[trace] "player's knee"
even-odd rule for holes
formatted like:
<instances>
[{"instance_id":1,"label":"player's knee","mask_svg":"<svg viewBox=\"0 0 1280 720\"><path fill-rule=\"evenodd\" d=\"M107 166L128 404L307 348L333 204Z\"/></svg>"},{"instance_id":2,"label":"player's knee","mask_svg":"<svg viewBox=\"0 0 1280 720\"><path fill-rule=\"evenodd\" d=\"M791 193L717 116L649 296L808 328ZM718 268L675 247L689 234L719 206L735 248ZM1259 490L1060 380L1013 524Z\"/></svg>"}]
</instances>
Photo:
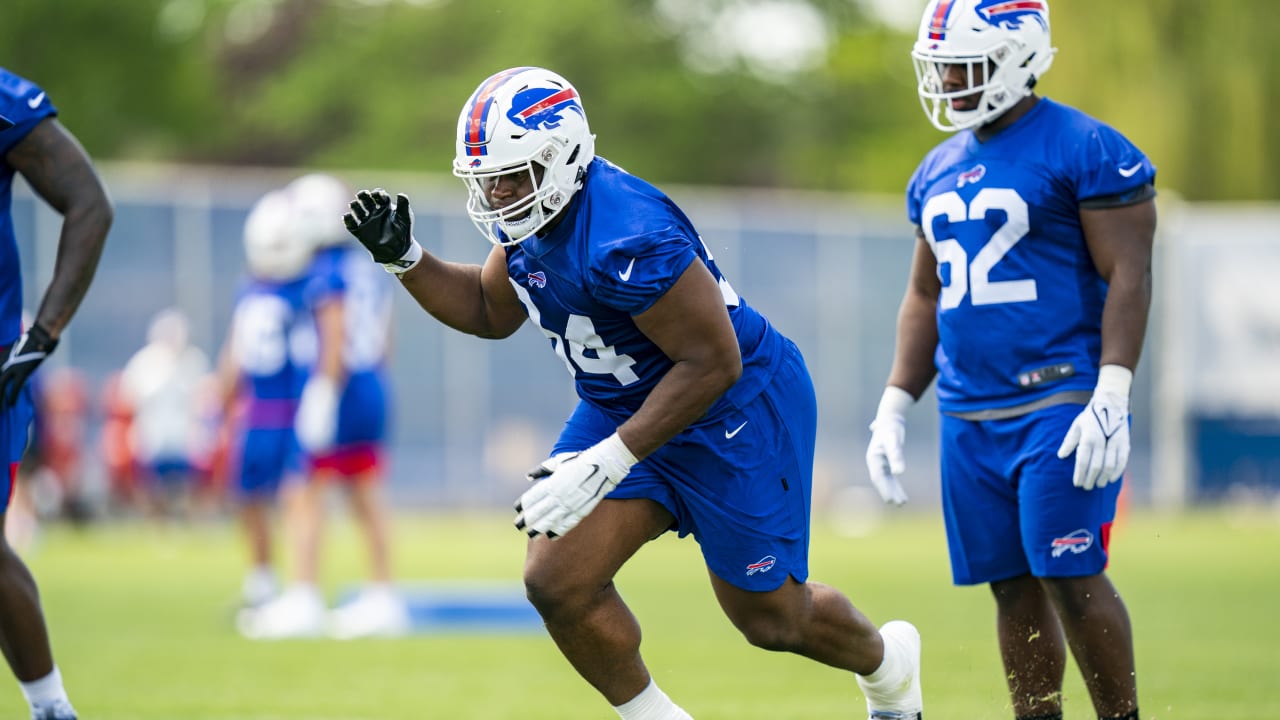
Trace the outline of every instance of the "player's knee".
<instances>
[{"instance_id":1,"label":"player's knee","mask_svg":"<svg viewBox=\"0 0 1280 720\"><path fill-rule=\"evenodd\" d=\"M583 587L558 573L533 567L525 569L524 584L527 599L545 620L549 620L559 615L576 613L589 604L590 593Z\"/></svg>"}]
</instances>

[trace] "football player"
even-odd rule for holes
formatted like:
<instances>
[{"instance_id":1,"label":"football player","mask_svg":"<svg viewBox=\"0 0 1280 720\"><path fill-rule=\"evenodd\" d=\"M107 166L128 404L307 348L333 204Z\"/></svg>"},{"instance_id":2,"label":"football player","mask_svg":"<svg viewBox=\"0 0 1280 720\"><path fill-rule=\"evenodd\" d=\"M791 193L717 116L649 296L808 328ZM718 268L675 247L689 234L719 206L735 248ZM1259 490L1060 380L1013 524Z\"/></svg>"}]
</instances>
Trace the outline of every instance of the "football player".
<instances>
[{"instance_id":1,"label":"football player","mask_svg":"<svg viewBox=\"0 0 1280 720\"><path fill-rule=\"evenodd\" d=\"M280 633L317 635L323 629L324 603L314 586L275 599L277 587L272 560L271 514L284 481L302 477L302 461L293 425L308 366L314 361L315 331L304 299L312 250L296 230L292 204L284 191L273 191L260 198L247 217L243 235L249 279L238 295L219 363L219 373L224 422L237 424L236 472L240 513L248 538L252 565L241 589L245 607L237 618L240 631L253 638ZM287 598L290 612L265 616L265 609ZM282 623L273 621L278 614L298 628L280 628Z\"/></svg>"},{"instance_id":2,"label":"football player","mask_svg":"<svg viewBox=\"0 0 1280 720\"><path fill-rule=\"evenodd\" d=\"M574 379L579 401L546 460L529 474L533 484L516 502L516 526L529 535L524 578L527 594L565 658L625 719L667 720L691 717L658 688L640 656L640 627L614 585L614 575L644 544L669 530L698 540L719 605L751 645L800 655L855 673L875 718L920 718L922 704L919 680L920 637L912 624L894 620L879 630L837 590L809 579L807 566L812 472L817 413L814 388L800 351L731 287L692 223L674 202L655 187L597 156L580 96L567 80L543 68L517 67L497 73L480 84L460 112L453 171L469 189L468 214L494 246L482 266L448 263L424 251L414 237L409 198L379 189L360 191L344 219L348 228L429 313L453 329L486 338L507 338L528 319L541 330Z\"/></svg>"},{"instance_id":3,"label":"football player","mask_svg":"<svg viewBox=\"0 0 1280 720\"><path fill-rule=\"evenodd\" d=\"M954 583L989 584L997 605L997 633L1016 717L1060 720L1066 647L1070 646L1099 718L1138 718L1132 635L1125 605L1105 573L1109 535L1129 451L1129 395L1147 321L1151 294L1151 253L1156 222L1154 168L1148 158L1120 133L1098 120L1032 92L1053 61L1047 1L930 0L913 50L920 100L931 123L954 134L928 153L908 183L907 208L917 239L907 290L899 311L894 362L874 423L866 458L872 482L887 503L903 504L905 412L935 379L941 419L941 489Z\"/></svg>"},{"instance_id":4,"label":"football player","mask_svg":"<svg viewBox=\"0 0 1280 720\"><path fill-rule=\"evenodd\" d=\"M316 173L297 178L285 188L294 206L296 228L315 253L306 301L315 318L319 342L316 361L303 390L296 421L297 436L306 453L310 481L291 491L287 509L298 532L298 582L315 587L318 582L318 557L322 540L324 488L335 482L342 483L359 529L364 536L369 553L371 582L350 602L330 613L329 631L336 637L389 636L407 632L409 621L407 607L392 585L389 554L389 520L382 494L383 455L388 426L388 399L386 369L392 308L390 280L346 233L341 219L352 193L348 187L333 176Z\"/></svg>"},{"instance_id":5,"label":"football player","mask_svg":"<svg viewBox=\"0 0 1280 720\"><path fill-rule=\"evenodd\" d=\"M0 498L0 523L11 497L15 474L27 440L33 407L28 378L53 350L91 284L113 217L113 208L104 187L82 146L56 119L57 111L43 89L0 67L0 351L6 359L0 367L0 444L8 471ZM0 542L0 646L30 705L33 720L74 720L76 714L68 699L52 653L34 578L6 541ZM55 269L30 327L21 327L23 295L20 263L11 214L12 181L19 172L40 197L63 216Z\"/></svg>"}]
</instances>

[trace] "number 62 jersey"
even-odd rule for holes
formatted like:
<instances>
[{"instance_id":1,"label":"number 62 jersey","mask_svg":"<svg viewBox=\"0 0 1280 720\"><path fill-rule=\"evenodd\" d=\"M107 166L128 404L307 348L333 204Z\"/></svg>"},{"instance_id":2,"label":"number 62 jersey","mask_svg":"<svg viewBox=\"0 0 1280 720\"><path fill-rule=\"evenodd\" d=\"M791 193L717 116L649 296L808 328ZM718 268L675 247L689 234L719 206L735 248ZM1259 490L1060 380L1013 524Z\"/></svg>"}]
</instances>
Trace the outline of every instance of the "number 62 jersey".
<instances>
[{"instance_id":1,"label":"number 62 jersey","mask_svg":"<svg viewBox=\"0 0 1280 720\"><path fill-rule=\"evenodd\" d=\"M1093 265L1079 218L1081 206L1104 198L1103 207L1152 197L1140 191L1154 183L1155 169L1146 156L1120 133L1084 113L1043 98L1020 119L983 143L970 131L959 132L931 150L914 173L907 188L908 219L920 227L935 256L941 287L936 313L939 341L935 356L939 409L946 413L1015 407L1064 391L1094 389L1101 347L1101 319L1108 286Z\"/></svg>"}]
</instances>

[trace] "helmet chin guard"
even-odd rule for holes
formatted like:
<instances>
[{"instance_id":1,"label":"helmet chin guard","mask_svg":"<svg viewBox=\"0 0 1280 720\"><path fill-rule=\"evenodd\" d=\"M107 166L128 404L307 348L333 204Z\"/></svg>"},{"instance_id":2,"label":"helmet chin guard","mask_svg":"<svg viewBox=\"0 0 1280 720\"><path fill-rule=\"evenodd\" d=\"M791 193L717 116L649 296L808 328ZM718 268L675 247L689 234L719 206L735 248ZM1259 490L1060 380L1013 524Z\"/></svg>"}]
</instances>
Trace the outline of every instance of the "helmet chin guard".
<instances>
[{"instance_id":1,"label":"helmet chin guard","mask_svg":"<svg viewBox=\"0 0 1280 720\"><path fill-rule=\"evenodd\" d=\"M468 190L467 212L480 231L493 243L504 247L517 244L545 227L568 203L584 182L586 171L594 157L594 141L577 90L562 77L542 68L520 67L502 71L485 80L465 104L459 116L453 174L463 180ZM526 171L534 183L534 192L508 207L493 208L484 187L501 176Z\"/></svg>"},{"instance_id":2,"label":"helmet chin guard","mask_svg":"<svg viewBox=\"0 0 1280 720\"><path fill-rule=\"evenodd\" d=\"M917 89L924 112L934 126L945 131L955 131L984 125L994 121L1031 93L1038 80L1050 68L1055 51L1050 42L1049 9L1047 0L931 0L924 12L912 54L918 82ZM965 66L968 85L965 89L946 91L943 85L943 69L955 65ZM970 110L957 110L951 101L979 96L976 107Z\"/></svg>"}]
</instances>

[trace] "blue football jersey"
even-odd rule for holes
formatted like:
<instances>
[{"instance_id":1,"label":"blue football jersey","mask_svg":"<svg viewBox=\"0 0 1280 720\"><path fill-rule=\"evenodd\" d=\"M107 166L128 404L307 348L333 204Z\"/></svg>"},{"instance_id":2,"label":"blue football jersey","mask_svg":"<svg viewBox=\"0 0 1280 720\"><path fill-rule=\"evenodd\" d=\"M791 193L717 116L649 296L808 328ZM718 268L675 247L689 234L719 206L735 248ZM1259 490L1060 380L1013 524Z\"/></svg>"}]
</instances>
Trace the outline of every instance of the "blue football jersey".
<instances>
[{"instance_id":1,"label":"blue football jersey","mask_svg":"<svg viewBox=\"0 0 1280 720\"><path fill-rule=\"evenodd\" d=\"M0 346L10 345L20 334L23 297L20 260L15 237L11 210L13 182L15 171L5 159L10 150L22 140L44 118L55 115L57 111L42 89L28 81L0 67Z\"/></svg>"},{"instance_id":2,"label":"blue football jersey","mask_svg":"<svg viewBox=\"0 0 1280 720\"><path fill-rule=\"evenodd\" d=\"M344 303L344 333L343 364L349 374L371 371L383 366L389 347L390 318L392 311L392 288L388 274L376 263L371 262L367 251L349 243L320 249L312 262L306 296L307 303L312 307L329 299L340 297Z\"/></svg>"},{"instance_id":3,"label":"blue football jersey","mask_svg":"<svg viewBox=\"0 0 1280 720\"><path fill-rule=\"evenodd\" d=\"M292 426L294 406L301 393L308 369L314 362L316 347L315 325L303 299L310 277L305 277L283 283L251 280L243 288L236 302L233 317L233 360L244 381L248 404L249 425L253 427Z\"/></svg>"},{"instance_id":4,"label":"blue football jersey","mask_svg":"<svg viewBox=\"0 0 1280 720\"><path fill-rule=\"evenodd\" d=\"M781 359L782 338L761 314L746 304L725 279L691 221L667 196L653 186L599 157L589 167L584 186L574 197L558 225L544 235L532 237L506 250L509 279L534 324L545 334L575 380L578 396L617 414L631 415L673 365L666 355L638 329L631 317L649 309L693 262L702 262L716 279L739 340L743 365L743 376L706 414L709 419L756 396L774 373Z\"/></svg>"},{"instance_id":5,"label":"blue football jersey","mask_svg":"<svg viewBox=\"0 0 1280 720\"><path fill-rule=\"evenodd\" d=\"M1070 107L1041 98L1024 117L985 142L979 142L972 131L959 132L933 149L913 174L907 189L908 219L921 227L937 260L942 287L936 312L939 341L935 356L939 405L942 411L959 412L1015 406L1066 390L1091 390L1096 382L1101 342L1101 318L1108 287L1092 265L1079 218L1081 201L1130 193L1155 180L1155 169L1145 155L1116 130Z\"/></svg>"}]
</instances>

